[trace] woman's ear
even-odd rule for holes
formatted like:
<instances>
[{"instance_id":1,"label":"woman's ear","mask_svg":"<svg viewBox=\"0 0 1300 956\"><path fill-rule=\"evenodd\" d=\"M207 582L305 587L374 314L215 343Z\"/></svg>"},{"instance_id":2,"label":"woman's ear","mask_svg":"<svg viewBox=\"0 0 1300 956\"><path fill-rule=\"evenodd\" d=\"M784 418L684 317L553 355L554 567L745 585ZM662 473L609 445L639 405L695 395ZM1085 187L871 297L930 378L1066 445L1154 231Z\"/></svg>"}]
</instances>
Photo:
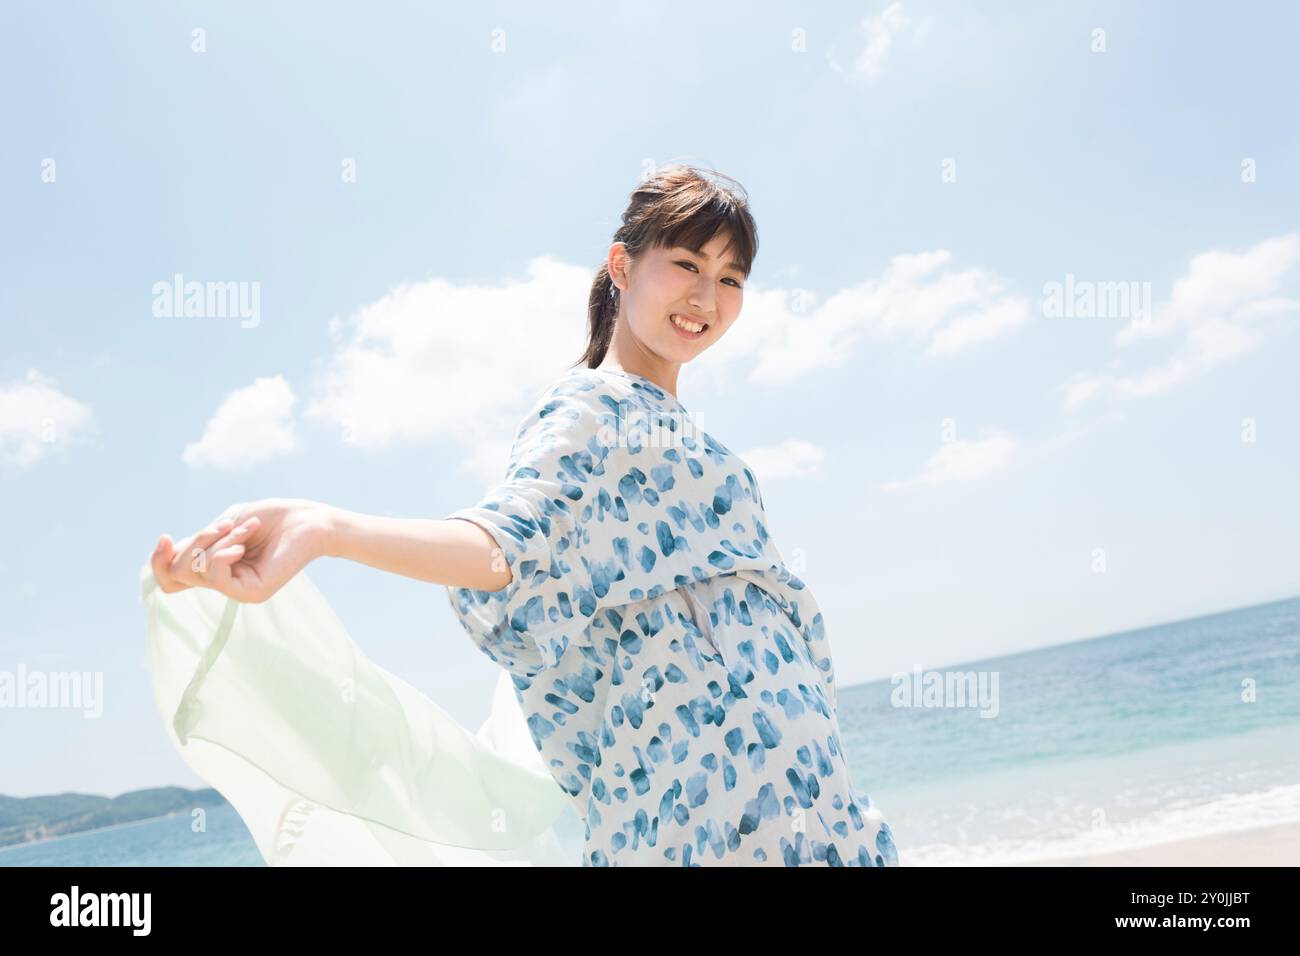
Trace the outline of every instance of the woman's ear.
<instances>
[{"instance_id":1,"label":"woman's ear","mask_svg":"<svg viewBox=\"0 0 1300 956\"><path fill-rule=\"evenodd\" d=\"M626 290L631 263L624 243L620 241L611 245L607 266L612 284L621 291Z\"/></svg>"}]
</instances>

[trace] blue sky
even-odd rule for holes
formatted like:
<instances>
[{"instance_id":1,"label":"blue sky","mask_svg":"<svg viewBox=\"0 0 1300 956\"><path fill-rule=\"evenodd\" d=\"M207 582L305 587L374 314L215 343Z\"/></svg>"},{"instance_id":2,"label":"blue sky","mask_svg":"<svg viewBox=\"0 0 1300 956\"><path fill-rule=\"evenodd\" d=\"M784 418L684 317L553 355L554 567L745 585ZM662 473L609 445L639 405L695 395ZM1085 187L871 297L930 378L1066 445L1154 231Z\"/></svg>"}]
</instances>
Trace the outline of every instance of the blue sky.
<instances>
[{"instance_id":1,"label":"blue sky","mask_svg":"<svg viewBox=\"0 0 1300 956\"><path fill-rule=\"evenodd\" d=\"M1300 385L1300 129L1295 122L1297 8L1286 4L946 4L905 2L797 7L774 3L328 7L285 3L6 4L0 12L0 536L0 669L102 671L105 714L0 710L0 793L103 792L198 781L171 749L150 696L137 574L161 531L182 538L235 502L275 496L311 498L374 514L438 517L476 501L503 467L513 428L531 402L583 349L586 293L631 189L646 169L679 159L725 171L747 187L762 241L740 319L720 344L681 372L678 395L704 428L744 456L758 473L775 542L813 589L825 613L841 686L1300 593ZM444 588L329 559L307 569L365 651L473 728L486 716L497 669L456 627ZM156 316L154 286L176 277L258 289L257 316ZM1137 283L1152 305L1051 316L1043 290L1070 275L1076 284Z\"/></svg>"}]
</instances>

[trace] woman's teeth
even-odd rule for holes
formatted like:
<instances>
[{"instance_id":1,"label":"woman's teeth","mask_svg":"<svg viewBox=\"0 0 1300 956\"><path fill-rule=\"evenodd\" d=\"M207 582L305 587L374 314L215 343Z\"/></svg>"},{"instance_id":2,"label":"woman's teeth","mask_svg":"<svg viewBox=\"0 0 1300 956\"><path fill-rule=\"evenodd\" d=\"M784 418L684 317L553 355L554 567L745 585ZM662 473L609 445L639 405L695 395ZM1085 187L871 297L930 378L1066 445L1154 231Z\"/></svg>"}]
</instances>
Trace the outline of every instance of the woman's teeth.
<instances>
[{"instance_id":1,"label":"woman's teeth","mask_svg":"<svg viewBox=\"0 0 1300 956\"><path fill-rule=\"evenodd\" d=\"M675 314L671 314L670 319L674 325L683 330L695 334L699 334L708 326L705 324L691 322Z\"/></svg>"}]
</instances>

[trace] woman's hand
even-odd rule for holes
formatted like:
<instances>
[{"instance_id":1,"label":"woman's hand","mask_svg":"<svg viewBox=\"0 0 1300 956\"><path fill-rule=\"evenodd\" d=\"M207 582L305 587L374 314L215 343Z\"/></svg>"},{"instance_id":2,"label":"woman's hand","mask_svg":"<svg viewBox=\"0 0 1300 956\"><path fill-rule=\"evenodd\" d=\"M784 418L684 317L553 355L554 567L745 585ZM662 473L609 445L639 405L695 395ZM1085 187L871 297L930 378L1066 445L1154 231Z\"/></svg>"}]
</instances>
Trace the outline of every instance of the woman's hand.
<instances>
[{"instance_id":1,"label":"woman's hand","mask_svg":"<svg viewBox=\"0 0 1300 956\"><path fill-rule=\"evenodd\" d=\"M271 597L310 562L325 553L333 509L321 503L302 499L271 498L230 507L217 519L173 548L169 535L162 534L150 561L159 586L167 594L195 586L209 587L243 603L262 603Z\"/></svg>"}]
</instances>

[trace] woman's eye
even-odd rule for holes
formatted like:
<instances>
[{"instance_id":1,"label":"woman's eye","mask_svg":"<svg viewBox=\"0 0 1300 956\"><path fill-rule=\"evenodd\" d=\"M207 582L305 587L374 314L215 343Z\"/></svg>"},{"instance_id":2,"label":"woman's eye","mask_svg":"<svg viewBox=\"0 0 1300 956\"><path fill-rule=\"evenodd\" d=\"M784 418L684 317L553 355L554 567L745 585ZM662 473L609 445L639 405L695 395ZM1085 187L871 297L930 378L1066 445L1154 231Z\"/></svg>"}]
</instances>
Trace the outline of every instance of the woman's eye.
<instances>
[{"instance_id":1,"label":"woman's eye","mask_svg":"<svg viewBox=\"0 0 1300 956\"><path fill-rule=\"evenodd\" d=\"M695 264L687 260L680 260L676 263L683 266L689 266L692 270L696 270ZM727 277L726 281L730 282L737 288L743 288L743 286L733 278Z\"/></svg>"}]
</instances>

